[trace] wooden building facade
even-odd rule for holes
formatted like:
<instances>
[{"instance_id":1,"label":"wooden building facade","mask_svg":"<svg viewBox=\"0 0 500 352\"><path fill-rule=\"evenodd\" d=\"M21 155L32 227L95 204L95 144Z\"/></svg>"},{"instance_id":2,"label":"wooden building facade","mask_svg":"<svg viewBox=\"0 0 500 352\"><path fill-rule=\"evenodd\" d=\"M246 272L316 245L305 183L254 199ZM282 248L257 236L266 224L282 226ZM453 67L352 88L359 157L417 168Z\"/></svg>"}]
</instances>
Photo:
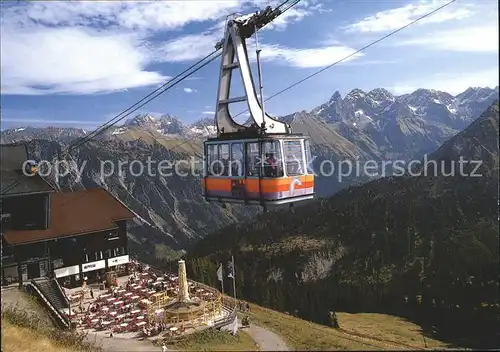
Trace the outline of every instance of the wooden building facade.
<instances>
[{"instance_id":1,"label":"wooden building facade","mask_svg":"<svg viewBox=\"0 0 500 352\"><path fill-rule=\"evenodd\" d=\"M25 146L13 145L2 145L2 192L1 203L2 225L2 286L16 282L20 285L29 280L45 276L58 278L61 284L68 286L81 285L84 279L89 283L104 279L106 271L111 270L126 273L129 260L127 238L127 221L136 216L122 203L104 189L98 188L72 192L57 192L38 175L27 176L23 173L21 164L28 158Z\"/></svg>"}]
</instances>

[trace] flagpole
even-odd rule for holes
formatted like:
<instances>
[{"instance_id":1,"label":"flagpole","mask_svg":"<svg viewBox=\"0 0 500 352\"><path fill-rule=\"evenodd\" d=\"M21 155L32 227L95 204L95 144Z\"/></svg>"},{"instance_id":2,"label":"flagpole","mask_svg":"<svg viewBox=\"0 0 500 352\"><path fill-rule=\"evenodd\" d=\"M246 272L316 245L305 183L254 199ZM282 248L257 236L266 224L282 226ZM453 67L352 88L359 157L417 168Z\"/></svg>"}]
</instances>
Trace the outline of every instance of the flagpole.
<instances>
[{"instance_id":1,"label":"flagpole","mask_svg":"<svg viewBox=\"0 0 500 352\"><path fill-rule=\"evenodd\" d=\"M221 272L221 281L220 279L221 283L222 294L224 297L224 279L223 266L224 266L221 262L220 266Z\"/></svg>"}]
</instances>

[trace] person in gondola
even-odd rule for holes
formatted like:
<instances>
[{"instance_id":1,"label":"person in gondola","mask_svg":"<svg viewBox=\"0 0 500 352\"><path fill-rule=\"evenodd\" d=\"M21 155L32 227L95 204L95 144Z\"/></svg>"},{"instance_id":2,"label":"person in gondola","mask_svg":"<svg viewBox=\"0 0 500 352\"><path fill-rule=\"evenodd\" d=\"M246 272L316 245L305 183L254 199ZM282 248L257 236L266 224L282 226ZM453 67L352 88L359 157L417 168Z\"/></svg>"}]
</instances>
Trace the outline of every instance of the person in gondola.
<instances>
[{"instance_id":1,"label":"person in gondola","mask_svg":"<svg viewBox=\"0 0 500 352\"><path fill-rule=\"evenodd\" d=\"M277 173L277 161L273 153L267 153L266 157L266 176L269 177L276 177Z\"/></svg>"}]
</instances>

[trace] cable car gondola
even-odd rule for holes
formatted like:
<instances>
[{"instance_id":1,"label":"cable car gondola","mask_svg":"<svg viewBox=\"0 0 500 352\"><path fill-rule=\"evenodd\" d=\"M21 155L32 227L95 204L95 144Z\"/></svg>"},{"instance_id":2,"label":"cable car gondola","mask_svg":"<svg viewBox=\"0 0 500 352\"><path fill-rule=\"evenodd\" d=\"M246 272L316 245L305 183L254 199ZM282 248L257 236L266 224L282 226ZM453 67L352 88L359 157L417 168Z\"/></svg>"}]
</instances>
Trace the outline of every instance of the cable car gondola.
<instances>
[{"instance_id":1,"label":"cable car gondola","mask_svg":"<svg viewBox=\"0 0 500 352\"><path fill-rule=\"evenodd\" d=\"M266 209L268 205L292 204L296 202L314 198L314 176L307 167L311 159L309 141L307 136L292 133L291 127L287 124L271 117L264 110L259 54L261 50L257 50L257 59L261 102L257 98L249 63L245 40L278 15L269 7L264 11L251 16L245 16L227 20L224 39L216 45L223 47L215 118L217 130L217 137L208 139L204 144L205 168L202 183L205 199L210 202L254 204L261 205ZM250 116L255 123L249 127L238 124L231 118L228 104L245 101L248 105ZM242 97L229 98L232 71L239 68L246 95Z\"/></svg>"}]
</instances>

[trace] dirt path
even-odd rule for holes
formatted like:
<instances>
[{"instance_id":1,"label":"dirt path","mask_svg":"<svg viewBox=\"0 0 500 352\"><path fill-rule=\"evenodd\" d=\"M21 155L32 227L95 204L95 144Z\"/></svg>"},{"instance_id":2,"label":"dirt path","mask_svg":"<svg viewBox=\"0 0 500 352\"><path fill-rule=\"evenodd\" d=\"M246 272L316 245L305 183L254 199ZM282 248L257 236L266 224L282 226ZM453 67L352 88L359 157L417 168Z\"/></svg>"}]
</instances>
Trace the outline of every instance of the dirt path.
<instances>
[{"instance_id":1,"label":"dirt path","mask_svg":"<svg viewBox=\"0 0 500 352\"><path fill-rule=\"evenodd\" d=\"M105 352L140 352L149 352L162 351L161 346L156 346L149 341L116 337L111 338L98 334L89 332L85 340L88 342L95 343L97 347L102 347Z\"/></svg>"},{"instance_id":2,"label":"dirt path","mask_svg":"<svg viewBox=\"0 0 500 352\"><path fill-rule=\"evenodd\" d=\"M288 351L289 349L283 340L276 334L260 326L255 325L251 323L250 327L245 329L245 330L252 338L258 345L261 351Z\"/></svg>"}]
</instances>

